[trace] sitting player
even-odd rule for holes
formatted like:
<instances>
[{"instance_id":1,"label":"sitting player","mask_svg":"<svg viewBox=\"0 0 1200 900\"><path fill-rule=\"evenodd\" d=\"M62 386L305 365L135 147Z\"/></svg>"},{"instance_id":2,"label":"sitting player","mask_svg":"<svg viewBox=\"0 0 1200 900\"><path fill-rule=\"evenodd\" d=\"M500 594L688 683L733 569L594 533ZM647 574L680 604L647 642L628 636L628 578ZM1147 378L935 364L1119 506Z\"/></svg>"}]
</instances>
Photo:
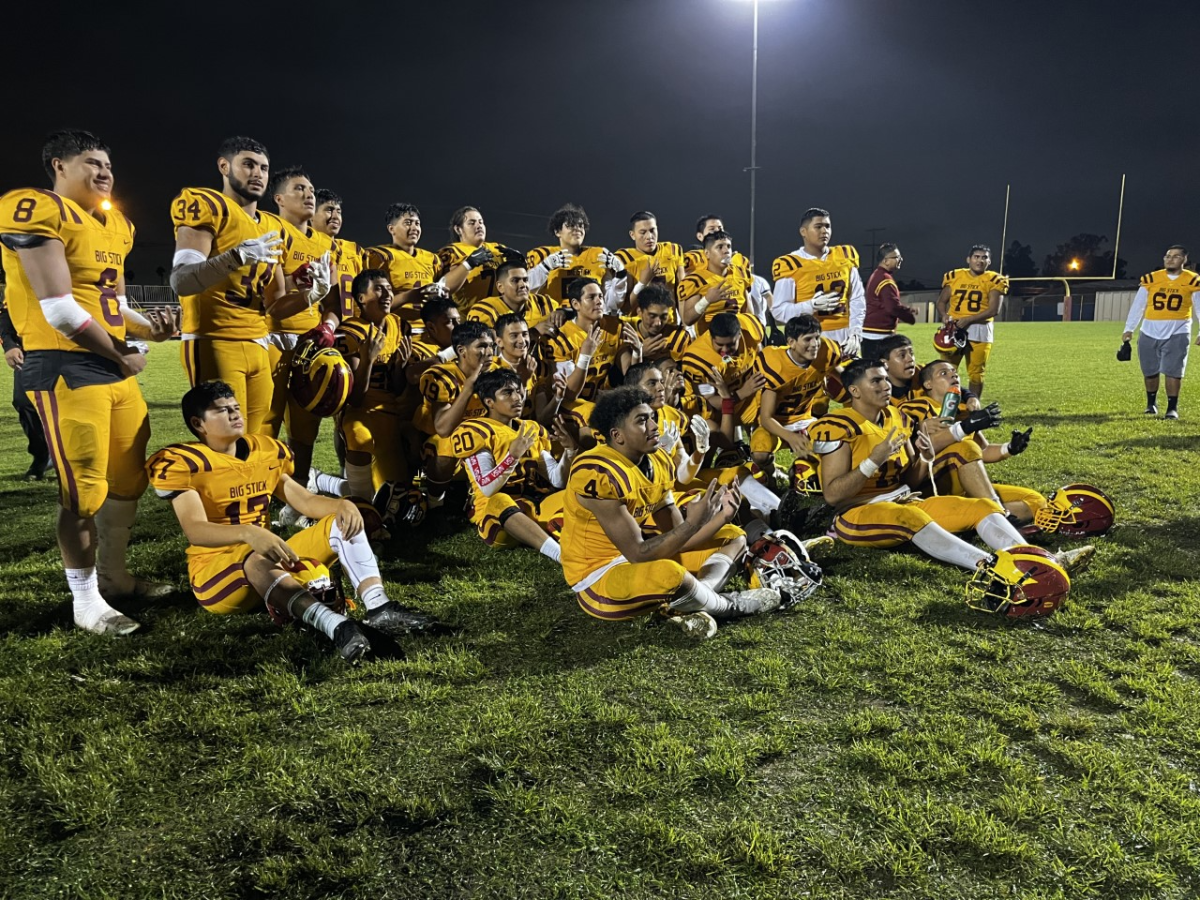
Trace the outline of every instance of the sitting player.
<instances>
[{"instance_id":1,"label":"sitting player","mask_svg":"<svg viewBox=\"0 0 1200 900\"><path fill-rule=\"evenodd\" d=\"M748 269L742 268L735 262L731 237L724 230L707 233L704 240L705 265L687 276L677 287L683 325L695 326L697 334L702 335L715 315L724 312L737 314L747 311L752 277Z\"/></svg>"},{"instance_id":2,"label":"sitting player","mask_svg":"<svg viewBox=\"0 0 1200 900\"><path fill-rule=\"evenodd\" d=\"M553 299L545 294L532 294L530 288L530 278L523 262L504 262L496 269L496 284L498 295L479 301L471 307L466 317L470 321L479 321L495 329L498 318L509 313L517 314L527 322L530 328L538 331L539 337L553 335L566 319Z\"/></svg>"},{"instance_id":3,"label":"sitting player","mask_svg":"<svg viewBox=\"0 0 1200 900\"><path fill-rule=\"evenodd\" d=\"M719 593L747 547L744 532L729 524L741 502L736 490L712 482L702 497L688 506L686 519L674 503L675 464L660 447L657 423L646 392L623 386L600 395L589 424L606 441L576 457L566 489L562 551L564 574L585 613L614 622L656 611L690 614L682 623L688 632L708 636L715 632L714 619L769 611L780 606L780 593L769 588L726 594Z\"/></svg>"},{"instance_id":4,"label":"sitting player","mask_svg":"<svg viewBox=\"0 0 1200 900\"><path fill-rule=\"evenodd\" d=\"M643 390L650 398L649 403L655 414L661 445L675 459L677 480L680 485L686 485L697 476L707 455L710 445L710 426L701 416L695 415L690 418L676 407L667 402L667 384L662 370L650 362L642 362L630 367L625 376L625 385ZM684 442L690 440L694 447L694 452L688 452Z\"/></svg>"},{"instance_id":5,"label":"sitting player","mask_svg":"<svg viewBox=\"0 0 1200 900\"><path fill-rule=\"evenodd\" d=\"M935 454L932 464L932 475L937 493L987 498L999 501L1019 525L1027 525L1048 502L1046 497L1033 489L993 483L984 466L1020 454L1028 447L1032 428L1025 432L1012 431L1012 440L1002 445L989 444L983 430L999 425L1000 413L997 403L972 413L960 408L952 421L941 420L940 415L947 392L959 389L959 374L955 364L942 359L926 364L921 371L922 395L901 405L900 409L927 434Z\"/></svg>"},{"instance_id":6,"label":"sitting player","mask_svg":"<svg viewBox=\"0 0 1200 900\"><path fill-rule=\"evenodd\" d=\"M764 376L755 370L754 362L764 334L761 324L752 316L721 313L712 319L708 331L691 344L683 359L681 367L684 376L704 400L703 415L710 422L719 425L721 417L731 413L738 424L746 428L757 424L761 389L766 383ZM721 399L712 381L715 369L733 394L729 399ZM725 436L717 432L713 436L720 446L728 447Z\"/></svg>"},{"instance_id":7,"label":"sitting player","mask_svg":"<svg viewBox=\"0 0 1200 900\"><path fill-rule=\"evenodd\" d=\"M664 363L673 365L679 363L691 342L687 330L673 321L675 306L668 289L661 284L651 283L640 293L637 300L639 315L625 319L633 328L640 345L640 358L642 362ZM634 362L635 348L631 345L622 349L619 357L621 370L626 371Z\"/></svg>"},{"instance_id":8,"label":"sitting player","mask_svg":"<svg viewBox=\"0 0 1200 900\"><path fill-rule=\"evenodd\" d=\"M785 331L786 346L781 347L764 347L759 352L755 366L765 379L759 410L759 428L754 432L751 442L752 459L768 477L768 484L773 481L775 451L784 443L796 459L805 459L812 453L807 431L810 425L828 410L829 398L826 392L826 377L837 372L837 368L846 361L839 345L823 335L821 323L812 315L802 314L786 322Z\"/></svg>"},{"instance_id":9,"label":"sitting player","mask_svg":"<svg viewBox=\"0 0 1200 900\"><path fill-rule=\"evenodd\" d=\"M524 319L512 312L498 317L495 326L497 352L491 363L491 370L504 368L515 373L525 389L525 402L522 418L535 419L547 426L551 425L558 411L554 392L545 376L547 369L538 354L539 348L533 344L530 328Z\"/></svg>"},{"instance_id":10,"label":"sitting player","mask_svg":"<svg viewBox=\"0 0 1200 900\"><path fill-rule=\"evenodd\" d=\"M599 283L593 279L580 277L573 281L568 290L569 301L576 314L575 320L564 323L558 334L545 343L555 370L567 379L566 402L569 406L578 400L594 401L601 390L609 387L610 371L622 346L620 321L617 317L604 315L604 301Z\"/></svg>"},{"instance_id":11,"label":"sitting player","mask_svg":"<svg viewBox=\"0 0 1200 900\"><path fill-rule=\"evenodd\" d=\"M551 523L562 516L562 489L576 448L564 432L558 436L564 447L563 457L556 461L551 454L550 438L545 429L535 422L520 419L526 400L525 390L515 371L501 367L480 375L474 390L488 412L485 416L466 420L454 432L451 442L456 456L463 461L472 489L471 520L486 543L495 547L511 547L519 543L533 548L556 562L560 561L560 544L550 535Z\"/></svg>"},{"instance_id":12,"label":"sitting player","mask_svg":"<svg viewBox=\"0 0 1200 900\"><path fill-rule=\"evenodd\" d=\"M973 571L994 561L991 555L954 535L973 528L983 542L996 551L1025 543L1021 535L1006 517L1004 508L996 500L945 496L917 499L912 493L930 474L925 459L913 450L911 421L891 403L891 386L884 368L875 360L856 360L844 369L842 379L852 404L819 420L810 430L815 452L821 456L820 471L825 501L835 508L834 530L838 538L851 546L889 548L909 541L931 557ZM1087 546L1057 556L1066 571L1083 568L1095 551ZM930 453L928 439L919 432L916 447Z\"/></svg>"},{"instance_id":13,"label":"sitting player","mask_svg":"<svg viewBox=\"0 0 1200 900\"><path fill-rule=\"evenodd\" d=\"M187 539L190 583L199 602L209 612L225 614L251 610L264 600L275 619L297 618L329 636L345 660L356 663L371 647L357 623L320 603L288 568L305 557L325 565L339 559L366 609L365 624L391 635L431 628L435 623L431 617L405 608L387 597L359 510L351 501L315 496L290 477L293 457L285 444L264 435L246 435L240 408L230 387L222 382L204 382L188 391L181 400L184 419L197 441L167 446L146 463L150 481L160 497L170 501ZM292 505L317 523L285 540L265 528L272 495Z\"/></svg>"},{"instance_id":14,"label":"sitting player","mask_svg":"<svg viewBox=\"0 0 1200 900\"><path fill-rule=\"evenodd\" d=\"M524 255L500 244L486 241L486 229L482 213L476 208L468 206L454 211L449 228L455 241L439 250L437 254L440 263L439 282L455 300L461 313L465 315L476 302L496 295L495 280L497 267L506 260L524 261Z\"/></svg>"},{"instance_id":15,"label":"sitting player","mask_svg":"<svg viewBox=\"0 0 1200 900\"><path fill-rule=\"evenodd\" d=\"M437 364L425 370L420 381L423 404L414 421L415 426L428 438L425 445L426 465L426 494L430 508L435 508L443 503L446 489L458 469L458 459L451 440L452 435L465 418L486 415L486 409L475 396L475 385L479 376L489 368L495 351L495 333L481 322L463 322L454 329L451 340L455 356L453 361Z\"/></svg>"}]
</instances>

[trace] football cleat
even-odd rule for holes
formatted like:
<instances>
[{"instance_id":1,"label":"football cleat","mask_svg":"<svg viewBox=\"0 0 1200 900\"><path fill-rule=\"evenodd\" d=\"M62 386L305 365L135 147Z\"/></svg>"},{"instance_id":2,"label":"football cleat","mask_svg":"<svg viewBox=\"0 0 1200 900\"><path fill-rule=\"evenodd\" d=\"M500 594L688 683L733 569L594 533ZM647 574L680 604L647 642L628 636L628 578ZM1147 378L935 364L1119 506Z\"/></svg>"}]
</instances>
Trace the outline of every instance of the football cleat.
<instances>
[{"instance_id":1,"label":"football cleat","mask_svg":"<svg viewBox=\"0 0 1200 900\"><path fill-rule=\"evenodd\" d=\"M101 605L97 604L84 609L82 617L77 608L74 618L76 626L93 633L116 636L123 636L132 633L140 628L140 623L111 608L105 608ZM99 613L94 619L88 613L95 611L95 606L101 606Z\"/></svg>"},{"instance_id":2,"label":"football cleat","mask_svg":"<svg viewBox=\"0 0 1200 900\"><path fill-rule=\"evenodd\" d=\"M406 607L394 601L389 600L382 605L367 611L363 619L364 624L388 635L397 636L436 629L441 624L432 616Z\"/></svg>"},{"instance_id":3,"label":"football cleat","mask_svg":"<svg viewBox=\"0 0 1200 900\"><path fill-rule=\"evenodd\" d=\"M706 640L714 636L718 630L717 622L709 613L702 611L678 616L672 616L667 619L667 623L680 629L686 637L696 640Z\"/></svg>"},{"instance_id":4,"label":"football cleat","mask_svg":"<svg viewBox=\"0 0 1200 900\"><path fill-rule=\"evenodd\" d=\"M782 600L780 592L774 589L761 587L753 589L730 593L720 595L732 605L730 612L731 616L747 616L771 612L779 608Z\"/></svg>"},{"instance_id":5,"label":"football cleat","mask_svg":"<svg viewBox=\"0 0 1200 900\"><path fill-rule=\"evenodd\" d=\"M1177 409L1169 409L1164 415L1164 419L1168 419L1179 420L1179 415Z\"/></svg>"},{"instance_id":6,"label":"football cleat","mask_svg":"<svg viewBox=\"0 0 1200 900\"><path fill-rule=\"evenodd\" d=\"M981 564L966 585L965 600L968 608L1011 618L1043 618L1050 615L1065 602L1070 590L1070 576L1059 559L1042 549L1031 545L1016 545L1007 549L998 551Z\"/></svg>"},{"instance_id":7,"label":"football cleat","mask_svg":"<svg viewBox=\"0 0 1200 900\"><path fill-rule=\"evenodd\" d=\"M352 665L357 665L371 648L368 639L355 621L348 619L335 628L332 640L339 653L344 660Z\"/></svg>"},{"instance_id":8,"label":"football cleat","mask_svg":"<svg viewBox=\"0 0 1200 900\"><path fill-rule=\"evenodd\" d=\"M1158 410L1156 405L1150 404L1144 411L1144 415L1157 415Z\"/></svg>"},{"instance_id":9,"label":"football cleat","mask_svg":"<svg viewBox=\"0 0 1200 900\"><path fill-rule=\"evenodd\" d=\"M151 600L158 599L175 593L177 589L174 584L151 581L133 576L130 586L119 586L110 579L104 576L98 576L98 584L101 595L106 601L119 600Z\"/></svg>"},{"instance_id":10,"label":"football cleat","mask_svg":"<svg viewBox=\"0 0 1200 900\"><path fill-rule=\"evenodd\" d=\"M788 608L812 595L822 583L823 573L819 566L812 561L803 542L789 531L777 530L765 534L753 543L748 549L751 587L772 589L781 595L783 607Z\"/></svg>"},{"instance_id":11,"label":"football cleat","mask_svg":"<svg viewBox=\"0 0 1200 900\"><path fill-rule=\"evenodd\" d=\"M1034 518L1034 525L1045 533L1055 533L1067 537L1083 537L1103 534L1113 526L1115 515L1115 509L1110 499L1098 488L1089 484L1073 483L1053 492L1049 497L1047 506L1037 512Z\"/></svg>"},{"instance_id":12,"label":"football cleat","mask_svg":"<svg viewBox=\"0 0 1200 900\"><path fill-rule=\"evenodd\" d=\"M298 345L292 364L289 380L289 390L293 399L308 412L318 417L332 417L342 409L349 397L353 384L352 373L348 365L338 350L327 347L322 349L316 341Z\"/></svg>"},{"instance_id":13,"label":"football cleat","mask_svg":"<svg viewBox=\"0 0 1200 900\"><path fill-rule=\"evenodd\" d=\"M1067 573L1072 576L1080 574L1089 567L1094 557L1096 548L1092 545L1084 545L1084 546L1068 550L1061 549L1053 554L1055 558Z\"/></svg>"}]
</instances>

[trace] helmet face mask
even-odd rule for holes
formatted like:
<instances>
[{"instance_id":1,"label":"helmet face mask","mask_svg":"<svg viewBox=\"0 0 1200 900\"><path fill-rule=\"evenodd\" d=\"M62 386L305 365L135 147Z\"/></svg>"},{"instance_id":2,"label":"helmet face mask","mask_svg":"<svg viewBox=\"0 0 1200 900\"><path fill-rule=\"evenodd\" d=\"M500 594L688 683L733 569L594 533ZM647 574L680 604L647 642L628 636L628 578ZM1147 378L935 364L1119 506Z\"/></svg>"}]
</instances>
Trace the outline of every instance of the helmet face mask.
<instances>
[{"instance_id":1,"label":"helmet face mask","mask_svg":"<svg viewBox=\"0 0 1200 900\"><path fill-rule=\"evenodd\" d=\"M934 334L933 341L935 348L942 352L952 352L965 349L969 343L967 330L956 325L945 325Z\"/></svg>"},{"instance_id":2,"label":"helmet face mask","mask_svg":"<svg viewBox=\"0 0 1200 900\"><path fill-rule=\"evenodd\" d=\"M1049 616L1066 600L1070 589L1070 578L1066 571L1051 554L1040 548L1029 545L1018 545L996 552L994 557L975 571L965 588L965 602L968 607L977 611L999 615L1009 618L1043 618Z\"/></svg>"},{"instance_id":3,"label":"helmet face mask","mask_svg":"<svg viewBox=\"0 0 1200 900\"><path fill-rule=\"evenodd\" d=\"M770 588L779 591L783 598L782 609L792 606L812 595L822 585L823 573L819 566L812 561L799 538L784 529L765 533L749 547L749 565L751 572L751 586Z\"/></svg>"},{"instance_id":4,"label":"helmet face mask","mask_svg":"<svg viewBox=\"0 0 1200 900\"><path fill-rule=\"evenodd\" d=\"M1097 487L1081 483L1073 483L1053 492L1048 499L1048 505L1035 514L1034 525L1044 533L1056 533L1065 537L1083 537L1103 534L1111 528L1114 522L1115 510L1111 500Z\"/></svg>"},{"instance_id":5,"label":"helmet face mask","mask_svg":"<svg viewBox=\"0 0 1200 900\"><path fill-rule=\"evenodd\" d=\"M818 471L815 465L808 460L802 458L794 460L791 471L789 488L807 496L822 496L822 489Z\"/></svg>"}]
</instances>

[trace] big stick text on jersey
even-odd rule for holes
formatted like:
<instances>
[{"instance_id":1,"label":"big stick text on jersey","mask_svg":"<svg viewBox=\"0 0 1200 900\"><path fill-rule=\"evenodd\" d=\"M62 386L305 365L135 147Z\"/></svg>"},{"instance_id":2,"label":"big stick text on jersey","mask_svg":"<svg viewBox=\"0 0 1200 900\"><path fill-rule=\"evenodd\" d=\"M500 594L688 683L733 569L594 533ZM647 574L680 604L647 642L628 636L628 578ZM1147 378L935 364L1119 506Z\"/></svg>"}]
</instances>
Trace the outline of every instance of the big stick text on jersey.
<instances>
[{"instance_id":1,"label":"big stick text on jersey","mask_svg":"<svg viewBox=\"0 0 1200 900\"><path fill-rule=\"evenodd\" d=\"M772 273L775 283L787 277L795 282L795 302L807 302L819 293L836 293L842 298L838 308L828 313L814 312L824 331L834 331L848 328L850 324L849 295L851 284L851 273L859 267L859 253L852 245L836 245L828 248L824 259L811 259L792 253L779 257L773 262Z\"/></svg>"},{"instance_id":2,"label":"big stick text on jersey","mask_svg":"<svg viewBox=\"0 0 1200 900\"><path fill-rule=\"evenodd\" d=\"M1009 289L1008 279L996 272L989 270L976 276L969 268L958 268L948 272L943 276L942 287L950 289L948 313L952 318L960 318L979 313L988 306L990 291L997 291L1003 296ZM992 316L978 323L983 324L994 321Z\"/></svg>"},{"instance_id":3,"label":"big stick text on jersey","mask_svg":"<svg viewBox=\"0 0 1200 900\"><path fill-rule=\"evenodd\" d=\"M1139 282L1140 286L1146 289L1147 297L1144 318L1155 320L1189 320L1192 315L1194 296L1200 289L1200 274L1187 270L1182 270L1176 278L1172 279L1166 269L1160 269L1142 276Z\"/></svg>"}]
</instances>

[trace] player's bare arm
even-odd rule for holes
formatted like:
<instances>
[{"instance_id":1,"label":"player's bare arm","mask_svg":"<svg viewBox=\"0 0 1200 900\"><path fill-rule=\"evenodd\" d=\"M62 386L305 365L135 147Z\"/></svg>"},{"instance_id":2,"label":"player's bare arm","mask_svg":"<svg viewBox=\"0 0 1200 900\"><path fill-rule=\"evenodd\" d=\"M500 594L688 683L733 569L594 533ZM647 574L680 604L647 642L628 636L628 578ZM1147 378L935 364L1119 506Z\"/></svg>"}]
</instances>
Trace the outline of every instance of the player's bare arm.
<instances>
[{"instance_id":1,"label":"player's bare arm","mask_svg":"<svg viewBox=\"0 0 1200 900\"><path fill-rule=\"evenodd\" d=\"M297 554L282 538L267 529L251 524L235 525L209 522L200 495L195 491L188 490L180 493L171 500L172 507L185 535L192 546L200 547L219 548L242 544L250 546L253 551L276 563L287 563L298 559Z\"/></svg>"}]
</instances>

